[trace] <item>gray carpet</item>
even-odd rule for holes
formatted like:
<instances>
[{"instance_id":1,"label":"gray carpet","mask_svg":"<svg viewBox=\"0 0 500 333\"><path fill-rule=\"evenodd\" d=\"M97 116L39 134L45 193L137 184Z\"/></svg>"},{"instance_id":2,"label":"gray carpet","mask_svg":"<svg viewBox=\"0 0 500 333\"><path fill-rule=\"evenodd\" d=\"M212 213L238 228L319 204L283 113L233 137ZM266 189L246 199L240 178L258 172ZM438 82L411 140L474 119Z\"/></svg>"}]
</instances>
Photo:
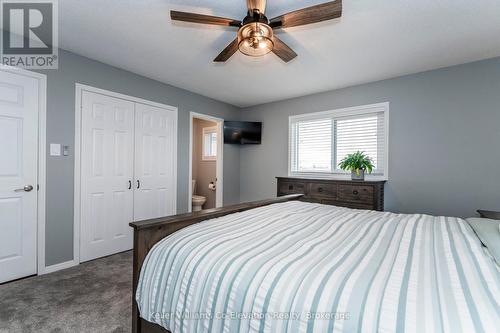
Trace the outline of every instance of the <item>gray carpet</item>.
<instances>
[{"instance_id":1,"label":"gray carpet","mask_svg":"<svg viewBox=\"0 0 500 333\"><path fill-rule=\"evenodd\" d=\"M41 276L33 277L17 281L0 286L0 332L4 333L31 332L90 332L94 333L131 332L131 299L132 277L132 252L126 252L85 263L75 267Z\"/></svg>"}]
</instances>

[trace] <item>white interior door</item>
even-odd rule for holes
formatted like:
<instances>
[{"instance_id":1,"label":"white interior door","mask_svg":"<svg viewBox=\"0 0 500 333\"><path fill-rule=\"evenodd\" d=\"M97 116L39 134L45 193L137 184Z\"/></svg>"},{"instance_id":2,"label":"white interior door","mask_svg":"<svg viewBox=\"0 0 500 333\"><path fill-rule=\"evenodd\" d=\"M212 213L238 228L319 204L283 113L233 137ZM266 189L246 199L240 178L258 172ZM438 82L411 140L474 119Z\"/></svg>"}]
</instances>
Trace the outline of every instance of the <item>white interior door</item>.
<instances>
[{"instance_id":1,"label":"white interior door","mask_svg":"<svg viewBox=\"0 0 500 333\"><path fill-rule=\"evenodd\" d=\"M27 76L0 71L0 283L30 275L36 274L37 252L36 248L37 222L37 171L39 88L39 80Z\"/></svg>"},{"instance_id":2,"label":"white interior door","mask_svg":"<svg viewBox=\"0 0 500 333\"><path fill-rule=\"evenodd\" d=\"M174 146L175 140L175 113L169 110L137 103L136 107L135 136L135 168L134 217L135 221L171 215L175 213L174 198L176 194L174 170L175 152Z\"/></svg>"},{"instance_id":3,"label":"white interior door","mask_svg":"<svg viewBox=\"0 0 500 333\"><path fill-rule=\"evenodd\" d=\"M133 219L133 172L134 150L134 102L95 93L84 91L82 95L81 194L80 251L80 261L85 261L131 249L133 245L132 240L132 230L128 225Z\"/></svg>"}]
</instances>

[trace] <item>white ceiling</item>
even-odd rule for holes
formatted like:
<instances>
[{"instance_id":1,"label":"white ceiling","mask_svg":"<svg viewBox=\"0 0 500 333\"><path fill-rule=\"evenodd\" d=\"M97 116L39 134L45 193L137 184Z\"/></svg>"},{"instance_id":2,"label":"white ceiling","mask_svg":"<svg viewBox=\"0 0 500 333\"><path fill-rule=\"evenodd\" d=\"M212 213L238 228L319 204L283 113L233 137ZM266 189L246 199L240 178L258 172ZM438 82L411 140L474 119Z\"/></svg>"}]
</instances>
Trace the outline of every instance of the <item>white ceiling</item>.
<instances>
[{"instance_id":1,"label":"white ceiling","mask_svg":"<svg viewBox=\"0 0 500 333\"><path fill-rule=\"evenodd\" d=\"M344 0L344 11L341 19L301 27L289 28L279 32L278 36L298 53L298 57L287 65L272 54L259 58L246 57L237 52L226 64L216 64L211 61L235 36L236 29L194 24L172 22L168 16L171 9L242 19L246 12L246 0L59 0L59 24L60 47L78 54L228 103L243 107L305 95L477 60L500 56L500 0ZM283 13L324 2L320 0L268 0L266 15L271 18Z\"/></svg>"}]
</instances>

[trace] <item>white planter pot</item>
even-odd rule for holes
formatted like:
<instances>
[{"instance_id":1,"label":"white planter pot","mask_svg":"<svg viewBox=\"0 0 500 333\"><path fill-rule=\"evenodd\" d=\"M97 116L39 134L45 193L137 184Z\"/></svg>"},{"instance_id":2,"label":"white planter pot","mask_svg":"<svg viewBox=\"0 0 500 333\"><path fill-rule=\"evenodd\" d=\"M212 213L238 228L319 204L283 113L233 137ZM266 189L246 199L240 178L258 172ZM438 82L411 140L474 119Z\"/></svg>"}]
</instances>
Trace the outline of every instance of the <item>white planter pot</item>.
<instances>
[{"instance_id":1,"label":"white planter pot","mask_svg":"<svg viewBox=\"0 0 500 333\"><path fill-rule=\"evenodd\" d=\"M363 170L359 170L359 177L356 172L357 171L352 171L351 174L351 178L352 180L363 181L365 178L365 171Z\"/></svg>"}]
</instances>

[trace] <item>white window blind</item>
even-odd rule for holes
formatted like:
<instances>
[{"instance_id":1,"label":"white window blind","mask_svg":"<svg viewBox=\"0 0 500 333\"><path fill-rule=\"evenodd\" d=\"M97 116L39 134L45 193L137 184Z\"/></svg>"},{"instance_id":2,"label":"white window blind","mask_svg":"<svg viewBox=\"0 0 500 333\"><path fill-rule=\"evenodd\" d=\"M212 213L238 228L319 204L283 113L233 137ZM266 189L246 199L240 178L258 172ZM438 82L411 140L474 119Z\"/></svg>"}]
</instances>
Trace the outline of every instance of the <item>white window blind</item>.
<instances>
[{"instance_id":1,"label":"white window blind","mask_svg":"<svg viewBox=\"0 0 500 333\"><path fill-rule=\"evenodd\" d=\"M331 171L332 135L332 124L330 119L319 119L321 120L306 121L297 123L297 169L305 171L322 172L327 172Z\"/></svg>"},{"instance_id":2,"label":"white window blind","mask_svg":"<svg viewBox=\"0 0 500 333\"><path fill-rule=\"evenodd\" d=\"M388 133L386 126L386 122L388 115L388 103L374 105L290 117L290 173L301 174L323 174L327 176L334 174L341 175L347 173L337 167L340 161L348 155L357 151L362 151L373 160L375 167L372 175L386 176L386 169L387 149L386 145Z\"/></svg>"}]
</instances>

